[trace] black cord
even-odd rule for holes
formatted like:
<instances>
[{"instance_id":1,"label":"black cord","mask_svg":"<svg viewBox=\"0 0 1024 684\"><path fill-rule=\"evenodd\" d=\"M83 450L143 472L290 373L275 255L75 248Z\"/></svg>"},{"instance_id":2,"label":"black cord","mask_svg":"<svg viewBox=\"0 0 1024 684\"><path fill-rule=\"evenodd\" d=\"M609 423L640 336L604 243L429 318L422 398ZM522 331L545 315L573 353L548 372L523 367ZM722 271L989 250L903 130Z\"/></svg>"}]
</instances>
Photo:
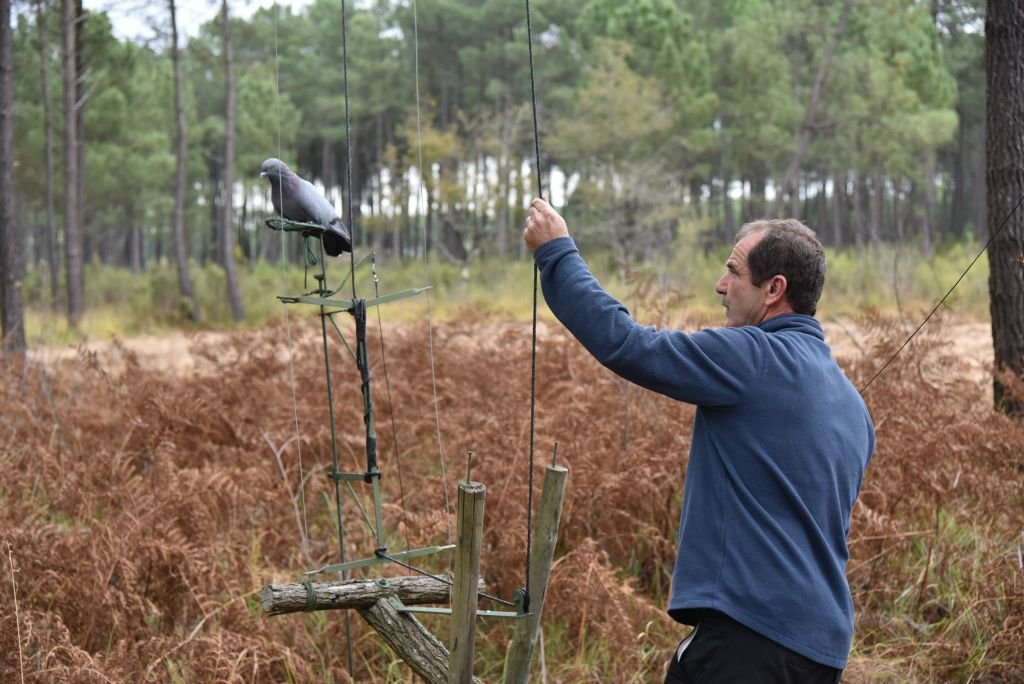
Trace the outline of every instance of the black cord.
<instances>
[{"instance_id":1,"label":"black cord","mask_svg":"<svg viewBox=\"0 0 1024 684\"><path fill-rule=\"evenodd\" d=\"M1024 201L1023 194L1006 217L992 234L989 239L952 286L940 300L922 322L886 362L859 391L863 395L873 382L895 359L925 325L932 316L942 305L975 264L990 246L998 235L1005 227L1016 211Z\"/></svg>"},{"instance_id":2,"label":"black cord","mask_svg":"<svg viewBox=\"0 0 1024 684\"><path fill-rule=\"evenodd\" d=\"M343 50L343 80L345 108L346 156L347 214L350 236L354 242L352 182L352 165L349 94L347 39L347 24L346 1L342 0L341 7ZM349 610L344 610L344 617L346 640L347 663L350 676L354 676L354 662L349 615ZM350 272L353 304L357 298L355 276L354 244L350 244ZM326 278L320 287L327 287ZM321 259L325 258L322 253Z\"/></svg>"},{"instance_id":3,"label":"black cord","mask_svg":"<svg viewBox=\"0 0 1024 684\"><path fill-rule=\"evenodd\" d=\"M531 343L531 387L530 410L529 473L527 513L527 533L524 610L528 612L530 607L530 575L532 536L532 516L534 481L536 397L537 371L537 334L539 269L535 261L533 272L532 330ZM532 43L532 22L530 0L525 0L527 25L531 94L538 197L543 198L543 188L541 172L540 140L537 105L535 70Z\"/></svg>"},{"instance_id":4,"label":"black cord","mask_svg":"<svg viewBox=\"0 0 1024 684\"><path fill-rule=\"evenodd\" d=\"M355 276L354 244L355 234L353 205L354 201L352 186L352 153L350 115L348 66L346 1L342 0L341 8L342 22L343 54L343 75L345 110L346 164L346 183L347 201L345 210L350 237L350 262L352 293L353 301L357 298Z\"/></svg>"}]
</instances>

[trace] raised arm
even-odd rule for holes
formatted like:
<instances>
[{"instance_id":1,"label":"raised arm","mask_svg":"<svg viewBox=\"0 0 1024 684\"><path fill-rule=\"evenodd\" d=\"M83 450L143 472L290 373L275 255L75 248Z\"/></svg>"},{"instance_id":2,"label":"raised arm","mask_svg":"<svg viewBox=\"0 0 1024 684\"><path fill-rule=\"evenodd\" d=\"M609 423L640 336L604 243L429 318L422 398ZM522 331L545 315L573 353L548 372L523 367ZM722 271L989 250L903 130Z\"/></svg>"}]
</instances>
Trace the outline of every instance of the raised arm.
<instances>
[{"instance_id":1,"label":"raised arm","mask_svg":"<svg viewBox=\"0 0 1024 684\"><path fill-rule=\"evenodd\" d=\"M688 334L679 331L659 330L636 323L624 306L602 288L587 266L569 235L564 221L544 200L534 200L524 235L527 246L532 249L539 268L545 300L558 319L599 362L631 382L685 402L711 407L726 407L742 404L750 388L760 381L766 345L765 333L756 327L725 328Z\"/></svg>"}]
</instances>

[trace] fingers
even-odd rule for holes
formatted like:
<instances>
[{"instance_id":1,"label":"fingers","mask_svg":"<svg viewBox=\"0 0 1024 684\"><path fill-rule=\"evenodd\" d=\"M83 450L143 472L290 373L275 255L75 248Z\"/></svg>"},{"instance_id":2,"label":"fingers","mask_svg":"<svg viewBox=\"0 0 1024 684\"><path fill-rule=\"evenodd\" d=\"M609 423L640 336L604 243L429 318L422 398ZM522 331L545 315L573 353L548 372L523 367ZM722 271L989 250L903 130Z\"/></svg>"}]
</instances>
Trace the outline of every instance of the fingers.
<instances>
[{"instance_id":1,"label":"fingers","mask_svg":"<svg viewBox=\"0 0 1024 684\"><path fill-rule=\"evenodd\" d=\"M532 200L530 207L531 213L534 211L549 215L555 214L554 210L548 202L542 198L536 198Z\"/></svg>"},{"instance_id":2,"label":"fingers","mask_svg":"<svg viewBox=\"0 0 1024 684\"><path fill-rule=\"evenodd\" d=\"M567 228L564 220L547 201L538 198L531 201L524 227L523 236L528 248L533 251L549 241L558 237L568 236Z\"/></svg>"},{"instance_id":3,"label":"fingers","mask_svg":"<svg viewBox=\"0 0 1024 684\"><path fill-rule=\"evenodd\" d=\"M533 199L528 210L525 229L528 231L537 224L546 223L545 219L550 219L550 212L553 212L549 204L542 199Z\"/></svg>"}]
</instances>

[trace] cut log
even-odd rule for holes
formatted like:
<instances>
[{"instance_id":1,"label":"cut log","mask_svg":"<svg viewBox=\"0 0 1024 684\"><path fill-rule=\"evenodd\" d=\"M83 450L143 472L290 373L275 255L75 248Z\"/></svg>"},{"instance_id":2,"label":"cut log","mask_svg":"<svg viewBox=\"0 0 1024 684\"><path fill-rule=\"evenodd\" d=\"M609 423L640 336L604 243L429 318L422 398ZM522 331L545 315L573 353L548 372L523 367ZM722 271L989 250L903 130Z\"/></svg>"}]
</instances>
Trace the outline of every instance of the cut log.
<instances>
[{"instance_id":1,"label":"cut log","mask_svg":"<svg viewBox=\"0 0 1024 684\"><path fill-rule=\"evenodd\" d=\"M398 656L427 684L448 684L449 653L442 643L438 640L409 613L399 613L385 598L375 602L371 607L360 609L360 615L371 625ZM470 680L475 684L480 684L480 680L474 678Z\"/></svg>"},{"instance_id":2,"label":"cut log","mask_svg":"<svg viewBox=\"0 0 1024 684\"><path fill-rule=\"evenodd\" d=\"M405 576L375 580L354 580L326 583L312 583L313 600L309 601L306 585L302 583L274 584L263 587L260 593L261 606L266 614L273 615L315 610L355 609L366 609L371 607L379 600L395 596L405 605L418 605L434 603L448 603L450 599L450 586L428 576ZM479 587L482 592L485 586L480 581Z\"/></svg>"}]
</instances>

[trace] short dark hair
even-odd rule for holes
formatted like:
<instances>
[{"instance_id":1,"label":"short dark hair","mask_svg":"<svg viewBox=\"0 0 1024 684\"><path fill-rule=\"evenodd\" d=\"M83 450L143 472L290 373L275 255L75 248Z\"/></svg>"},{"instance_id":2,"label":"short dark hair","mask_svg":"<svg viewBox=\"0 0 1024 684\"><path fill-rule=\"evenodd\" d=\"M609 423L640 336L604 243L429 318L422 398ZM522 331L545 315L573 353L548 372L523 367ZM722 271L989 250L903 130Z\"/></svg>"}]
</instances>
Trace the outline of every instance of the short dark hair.
<instances>
[{"instance_id":1,"label":"short dark hair","mask_svg":"<svg viewBox=\"0 0 1024 684\"><path fill-rule=\"evenodd\" d=\"M813 316L825 282L826 262L824 250L814 231L797 219L766 219L744 224L736 239L760 232L766 233L748 254L747 261L753 285L758 286L775 275L782 275L787 281L786 299L796 313Z\"/></svg>"}]
</instances>

